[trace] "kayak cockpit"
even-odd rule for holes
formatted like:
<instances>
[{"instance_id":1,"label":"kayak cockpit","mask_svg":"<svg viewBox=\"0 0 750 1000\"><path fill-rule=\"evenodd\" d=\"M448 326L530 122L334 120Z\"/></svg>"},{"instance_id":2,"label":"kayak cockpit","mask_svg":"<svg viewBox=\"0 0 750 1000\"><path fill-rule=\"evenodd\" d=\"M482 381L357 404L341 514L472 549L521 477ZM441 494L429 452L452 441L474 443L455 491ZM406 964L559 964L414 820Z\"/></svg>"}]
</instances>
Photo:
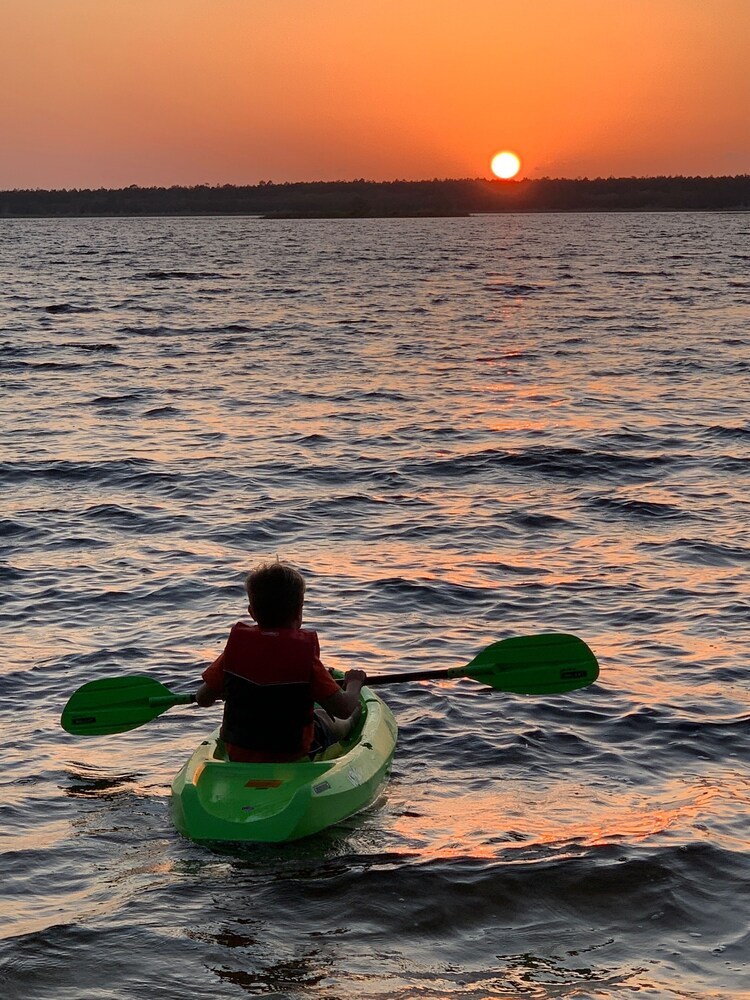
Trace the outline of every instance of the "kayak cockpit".
<instances>
[{"instance_id":1,"label":"kayak cockpit","mask_svg":"<svg viewBox=\"0 0 750 1000\"><path fill-rule=\"evenodd\" d=\"M234 841L281 842L307 836L334 824L370 805L387 779L397 735L397 727L391 712L378 696L365 688L363 692L363 718L349 741L332 746L317 758L290 762L256 763L233 762L228 759L217 731L199 746L173 781L170 807L174 823L183 834L197 841Z\"/></svg>"}]
</instances>

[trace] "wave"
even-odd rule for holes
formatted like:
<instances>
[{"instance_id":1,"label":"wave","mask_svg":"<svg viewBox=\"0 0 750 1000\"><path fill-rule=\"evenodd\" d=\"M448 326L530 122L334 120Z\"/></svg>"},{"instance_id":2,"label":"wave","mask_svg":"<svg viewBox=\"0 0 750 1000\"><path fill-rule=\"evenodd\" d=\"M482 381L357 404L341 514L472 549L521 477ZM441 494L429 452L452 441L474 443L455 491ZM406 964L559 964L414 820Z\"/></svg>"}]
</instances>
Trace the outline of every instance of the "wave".
<instances>
[{"instance_id":1,"label":"wave","mask_svg":"<svg viewBox=\"0 0 750 1000\"><path fill-rule=\"evenodd\" d=\"M545 290L545 285L513 282L491 282L483 286L483 289L492 293L514 298L519 297L526 297Z\"/></svg>"},{"instance_id":2,"label":"wave","mask_svg":"<svg viewBox=\"0 0 750 1000\"><path fill-rule=\"evenodd\" d=\"M448 459L433 460L408 466L407 472L417 475L423 474L451 476L484 475L495 470L500 471L507 468L528 471L553 478L572 479L612 478L619 480L649 479L658 472L683 462L682 457L661 454L637 456L614 452L588 450L580 448L557 448L549 446L533 446L522 451L514 452L492 448Z\"/></svg>"},{"instance_id":3,"label":"wave","mask_svg":"<svg viewBox=\"0 0 750 1000\"><path fill-rule=\"evenodd\" d=\"M0 369L7 371L32 372L55 371L64 372L89 370L89 366L82 363L72 362L29 362L17 360L6 362L0 362Z\"/></svg>"},{"instance_id":4,"label":"wave","mask_svg":"<svg viewBox=\"0 0 750 1000\"><path fill-rule=\"evenodd\" d=\"M147 489L184 499L205 498L212 490L202 470L189 467L176 471L164 467L161 463L143 458L127 458L119 460L85 461L60 460L29 462L0 462L0 484L11 487L48 481L53 483L82 484L93 484L99 489L116 487L137 491ZM224 478L224 484L228 486L231 478L235 482L237 478L228 473Z\"/></svg>"},{"instance_id":5,"label":"wave","mask_svg":"<svg viewBox=\"0 0 750 1000\"><path fill-rule=\"evenodd\" d=\"M90 306L77 305L70 303L58 303L48 305L44 307L44 311L51 314L78 314L95 313L101 311L98 307Z\"/></svg>"},{"instance_id":6,"label":"wave","mask_svg":"<svg viewBox=\"0 0 750 1000\"><path fill-rule=\"evenodd\" d=\"M95 353L116 353L123 349L118 345L107 342L99 343L87 343L79 341L77 342L64 342L59 345L59 349L72 349L85 351Z\"/></svg>"},{"instance_id":7,"label":"wave","mask_svg":"<svg viewBox=\"0 0 750 1000\"><path fill-rule=\"evenodd\" d=\"M694 514L675 505L662 502L647 501L599 496L586 499L587 506L613 513L621 517L643 520L664 520L677 521L694 519Z\"/></svg>"},{"instance_id":8,"label":"wave","mask_svg":"<svg viewBox=\"0 0 750 1000\"><path fill-rule=\"evenodd\" d=\"M135 275L136 279L145 280L157 280L161 281L176 280L196 281L201 280L228 280L231 276L225 273L208 271L168 270L154 269Z\"/></svg>"},{"instance_id":9,"label":"wave","mask_svg":"<svg viewBox=\"0 0 750 1000\"><path fill-rule=\"evenodd\" d=\"M745 441L750 437L750 426L737 426L713 425L704 429L702 433L706 436L722 439Z\"/></svg>"},{"instance_id":10,"label":"wave","mask_svg":"<svg viewBox=\"0 0 750 1000\"><path fill-rule=\"evenodd\" d=\"M741 564L750 561L750 547L741 545L735 545L719 542L714 542L700 538L680 537L663 542L642 542L641 545L644 550L656 551L666 553L680 561L701 565L716 566L729 566Z\"/></svg>"}]
</instances>

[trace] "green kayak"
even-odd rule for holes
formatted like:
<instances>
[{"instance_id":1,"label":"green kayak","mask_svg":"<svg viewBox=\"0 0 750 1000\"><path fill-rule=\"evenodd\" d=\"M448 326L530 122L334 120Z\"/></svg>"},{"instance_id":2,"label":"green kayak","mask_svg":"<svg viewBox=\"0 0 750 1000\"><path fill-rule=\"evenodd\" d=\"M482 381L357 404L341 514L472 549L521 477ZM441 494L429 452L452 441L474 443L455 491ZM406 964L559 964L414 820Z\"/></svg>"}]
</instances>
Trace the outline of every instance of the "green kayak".
<instances>
[{"instance_id":1,"label":"green kayak","mask_svg":"<svg viewBox=\"0 0 750 1000\"><path fill-rule=\"evenodd\" d=\"M373 801L387 780L397 736L397 726L391 711L377 695L366 687L361 692L362 718L350 741L333 746L320 758L289 763L237 763L227 759L217 730L197 748L173 780L170 807L173 823L181 833L195 841L270 842L293 841L321 831L360 811Z\"/></svg>"}]
</instances>

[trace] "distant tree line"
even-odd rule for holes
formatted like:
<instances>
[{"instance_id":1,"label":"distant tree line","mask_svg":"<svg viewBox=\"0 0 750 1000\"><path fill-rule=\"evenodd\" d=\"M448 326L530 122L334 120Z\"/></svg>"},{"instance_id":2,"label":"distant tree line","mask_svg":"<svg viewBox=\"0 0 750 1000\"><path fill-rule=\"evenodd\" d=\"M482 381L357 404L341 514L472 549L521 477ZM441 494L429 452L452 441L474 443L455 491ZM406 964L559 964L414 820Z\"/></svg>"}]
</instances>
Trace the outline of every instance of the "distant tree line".
<instances>
[{"instance_id":1,"label":"distant tree line","mask_svg":"<svg viewBox=\"0 0 750 1000\"><path fill-rule=\"evenodd\" d=\"M283 183L262 182L254 186L210 185L159 187L132 186L119 189L14 190L0 192L0 217L170 216L189 215L257 215L272 218L448 217L484 213L512 212L750 210L750 174L718 177L642 177L594 179L527 179L518 181L450 180L374 182L370 181Z\"/></svg>"}]
</instances>

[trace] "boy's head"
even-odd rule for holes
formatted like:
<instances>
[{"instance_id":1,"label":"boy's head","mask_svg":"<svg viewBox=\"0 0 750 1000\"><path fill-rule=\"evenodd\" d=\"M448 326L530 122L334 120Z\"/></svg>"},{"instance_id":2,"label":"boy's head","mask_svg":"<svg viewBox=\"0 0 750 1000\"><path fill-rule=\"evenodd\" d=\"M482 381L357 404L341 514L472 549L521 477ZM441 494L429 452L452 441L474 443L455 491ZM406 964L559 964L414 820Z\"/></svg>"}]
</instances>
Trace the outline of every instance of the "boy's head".
<instances>
[{"instance_id":1,"label":"boy's head","mask_svg":"<svg viewBox=\"0 0 750 1000\"><path fill-rule=\"evenodd\" d=\"M259 565L246 577L245 586L249 603L249 611L261 628L288 628L299 627L301 620L305 589L304 579L299 572L287 564L278 561Z\"/></svg>"}]
</instances>

